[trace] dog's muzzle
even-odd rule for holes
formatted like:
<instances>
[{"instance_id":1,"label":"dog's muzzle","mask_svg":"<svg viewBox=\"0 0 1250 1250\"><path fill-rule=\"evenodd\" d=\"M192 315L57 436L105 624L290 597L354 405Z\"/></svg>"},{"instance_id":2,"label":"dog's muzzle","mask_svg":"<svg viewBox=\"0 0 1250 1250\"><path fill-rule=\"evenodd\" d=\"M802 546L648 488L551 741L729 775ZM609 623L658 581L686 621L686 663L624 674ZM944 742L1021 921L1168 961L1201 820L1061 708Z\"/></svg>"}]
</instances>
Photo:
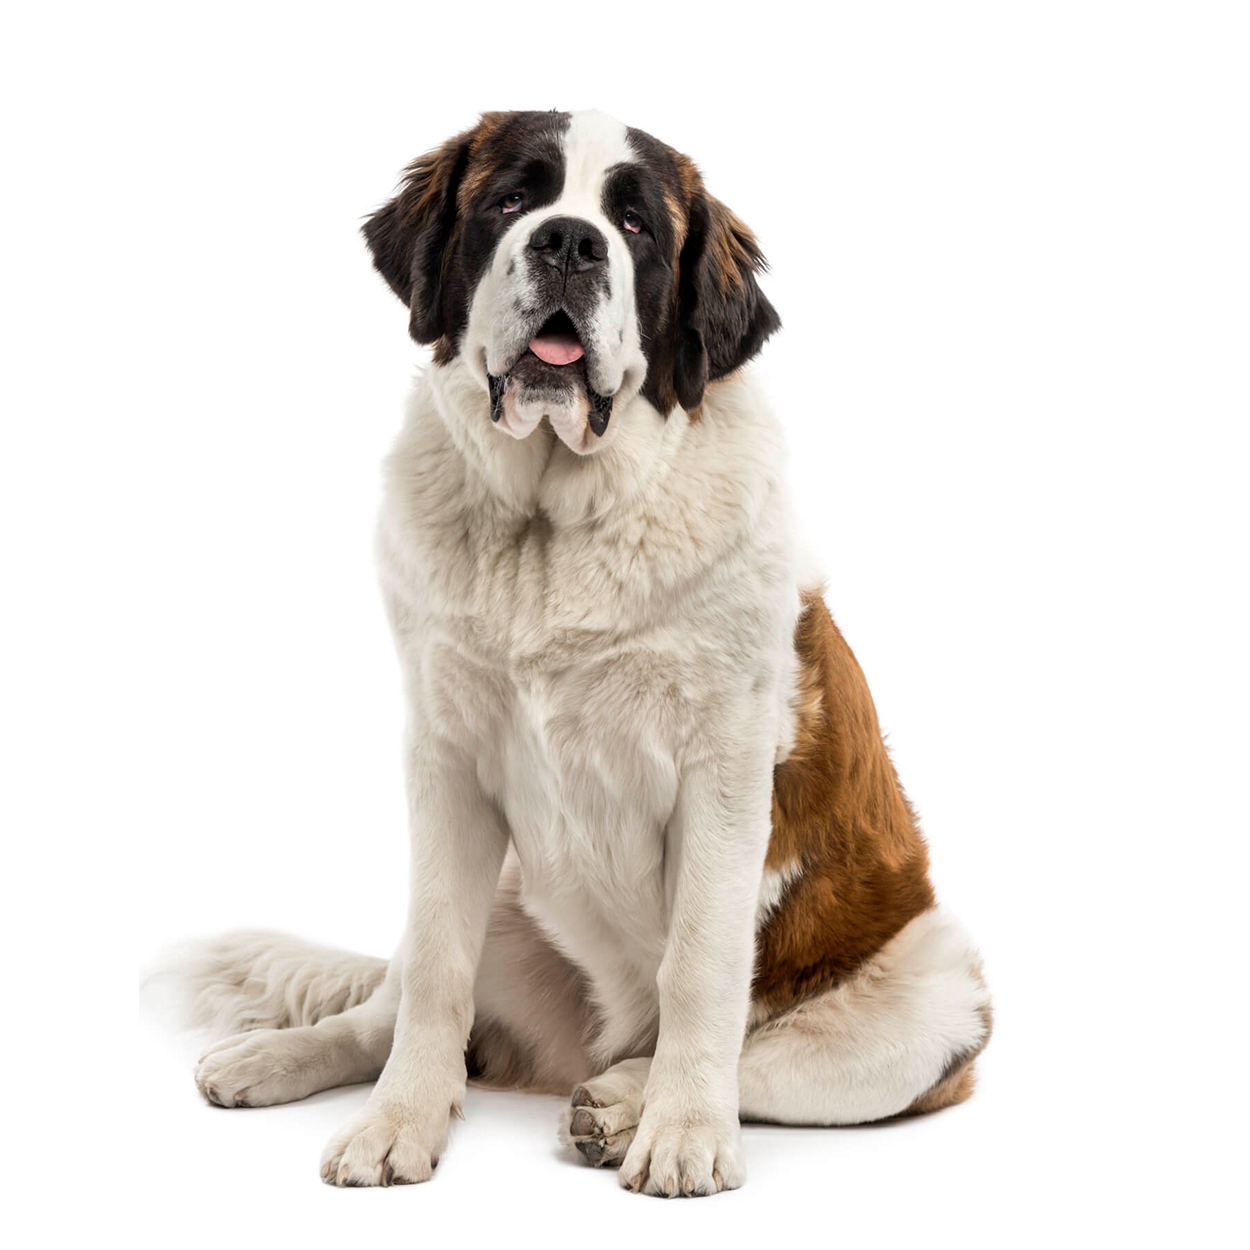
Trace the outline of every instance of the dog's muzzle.
<instances>
[{"instance_id":1,"label":"dog's muzzle","mask_svg":"<svg viewBox=\"0 0 1250 1250\"><path fill-rule=\"evenodd\" d=\"M545 404L563 409L578 403L577 395L584 396L586 423L595 437L603 437L612 413L614 396L598 393L590 384L585 349L571 316L562 307L544 320L525 349L506 372L498 375L488 374L492 421L498 423L504 415L504 405L511 392L512 402L531 410Z\"/></svg>"}]
</instances>

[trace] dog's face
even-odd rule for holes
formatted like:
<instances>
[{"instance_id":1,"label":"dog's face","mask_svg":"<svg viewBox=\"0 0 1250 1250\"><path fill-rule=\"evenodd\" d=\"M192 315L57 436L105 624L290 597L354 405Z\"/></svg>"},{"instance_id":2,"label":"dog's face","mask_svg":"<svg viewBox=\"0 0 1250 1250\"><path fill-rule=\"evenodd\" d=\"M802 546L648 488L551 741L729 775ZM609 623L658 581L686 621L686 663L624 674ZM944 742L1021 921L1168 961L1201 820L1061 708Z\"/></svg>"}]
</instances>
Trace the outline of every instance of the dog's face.
<instances>
[{"instance_id":1,"label":"dog's face","mask_svg":"<svg viewBox=\"0 0 1250 1250\"><path fill-rule=\"evenodd\" d=\"M375 214L363 228L377 268L410 311L410 333L419 343L434 343L437 366L460 361L482 385L484 413L515 438L527 437L545 415L562 441L579 454L593 453L607 442L612 411L639 394L665 416L677 406L696 411L707 384L746 363L780 323L756 281L764 261L749 230L705 189L691 161L653 138L598 113L486 113L477 125L411 165L399 195Z\"/></svg>"}]
</instances>

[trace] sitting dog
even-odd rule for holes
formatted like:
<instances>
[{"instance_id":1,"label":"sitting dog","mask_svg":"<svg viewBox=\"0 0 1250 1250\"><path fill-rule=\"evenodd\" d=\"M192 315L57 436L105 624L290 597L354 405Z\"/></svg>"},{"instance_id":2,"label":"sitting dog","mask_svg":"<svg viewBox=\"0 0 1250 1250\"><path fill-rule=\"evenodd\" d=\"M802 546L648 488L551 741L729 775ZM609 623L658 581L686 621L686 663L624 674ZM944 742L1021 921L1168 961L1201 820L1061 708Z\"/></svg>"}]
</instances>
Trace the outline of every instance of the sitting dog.
<instances>
[{"instance_id":1,"label":"sitting dog","mask_svg":"<svg viewBox=\"0 0 1250 1250\"><path fill-rule=\"evenodd\" d=\"M434 348L387 466L379 548L383 588L410 709L405 761L411 837L411 905L401 943L388 963L260 933L232 934L201 947L184 970L197 1021L228 1035L200 1060L195 1079L208 1101L224 1107L271 1105L351 1082L377 1081L365 1108L327 1144L320 1175L340 1187L414 1183L430 1178L469 1080L572 1095L562 1132L591 1164L618 1166L621 1185L651 1195L705 1195L744 1183L740 1120L836 1126L940 1109L967 1098L991 1014L977 954L956 922L935 908L924 843L884 746L866 681L813 583L800 572L787 511L780 430L743 368L780 324L757 280L764 262L751 231L706 190L693 163L661 142L598 113L494 112L409 167L399 192L363 228L376 268L409 311L411 337Z\"/></svg>"}]
</instances>

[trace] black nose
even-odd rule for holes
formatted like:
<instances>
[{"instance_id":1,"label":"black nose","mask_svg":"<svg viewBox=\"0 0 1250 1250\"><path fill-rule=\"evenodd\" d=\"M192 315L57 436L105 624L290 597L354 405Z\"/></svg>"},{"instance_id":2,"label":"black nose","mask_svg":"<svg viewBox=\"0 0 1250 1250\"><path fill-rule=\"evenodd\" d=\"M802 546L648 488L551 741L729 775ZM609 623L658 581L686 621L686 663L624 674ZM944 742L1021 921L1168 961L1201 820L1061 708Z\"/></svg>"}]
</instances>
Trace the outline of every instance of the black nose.
<instances>
[{"instance_id":1,"label":"black nose","mask_svg":"<svg viewBox=\"0 0 1250 1250\"><path fill-rule=\"evenodd\" d=\"M558 269L566 275L591 269L601 265L608 256L608 245L605 237L591 222L571 217L556 217L541 223L531 236L530 245L538 254L544 263Z\"/></svg>"}]
</instances>

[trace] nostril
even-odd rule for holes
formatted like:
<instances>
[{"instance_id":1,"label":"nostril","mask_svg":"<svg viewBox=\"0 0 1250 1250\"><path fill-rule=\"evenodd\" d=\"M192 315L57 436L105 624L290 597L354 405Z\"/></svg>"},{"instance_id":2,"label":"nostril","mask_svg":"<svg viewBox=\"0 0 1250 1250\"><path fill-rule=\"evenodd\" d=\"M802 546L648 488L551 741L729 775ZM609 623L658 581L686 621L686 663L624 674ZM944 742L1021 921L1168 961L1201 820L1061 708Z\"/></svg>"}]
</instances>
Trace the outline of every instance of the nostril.
<instances>
[{"instance_id":1,"label":"nostril","mask_svg":"<svg viewBox=\"0 0 1250 1250\"><path fill-rule=\"evenodd\" d=\"M606 241L599 237L588 235L579 240L577 251L576 270L583 271L590 269L600 264L606 259L607 253Z\"/></svg>"},{"instance_id":2,"label":"nostril","mask_svg":"<svg viewBox=\"0 0 1250 1250\"><path fill-rule=\"evenodd\" d=\"M547 229L538 232L530 241L530 245L539 255L547 265L559 268L564 262L564 235L558 230Z\"/></svg>"},{"instance_id":3,"label":"nostril","mask_svg":"<svg viewBox=\"0 0 1250 1250\"><path fill-rule=\"evenodd\" d=\"M562 266L562 250L558 236L544 236L543 238L532 240L531 246L546 265L558 268Z\"/></svg>"},{"instance_id":4,"label":"nostril","mask_svg":"<svg viewBox=\"0 0 1250 1250\"><path fill-rule=\"evenodd\" d=\"M563 239L561 234L558 230L546 229L536 233L530 240L530 246L539 251L557 251L562 250Z\"/></svg>"}]
</instances>

